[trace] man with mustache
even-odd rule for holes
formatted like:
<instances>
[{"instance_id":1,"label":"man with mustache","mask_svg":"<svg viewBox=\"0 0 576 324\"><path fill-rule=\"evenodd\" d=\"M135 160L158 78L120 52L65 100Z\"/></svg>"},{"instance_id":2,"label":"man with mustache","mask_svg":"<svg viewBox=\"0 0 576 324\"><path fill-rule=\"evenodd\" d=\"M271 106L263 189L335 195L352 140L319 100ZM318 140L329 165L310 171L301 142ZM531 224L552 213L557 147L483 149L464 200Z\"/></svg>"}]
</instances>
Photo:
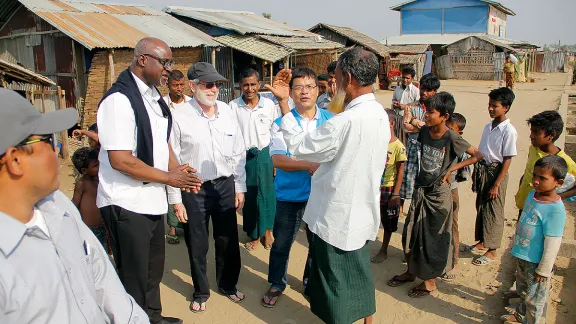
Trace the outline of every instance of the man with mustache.
<instances>
[{"instance_id":1,"label":"man with mustache","mask_svg":"<svg viewBox=\"0 0 576 324\"><path fill-rule=\"evenodd\" d=\"M169 203L174 205L175 214L184 227L185 240L189 257L192 279L195 290L189 308L193 313L203 313L206 309L206 302L211 295L207 275L207 254L209 246L209 222L212 217L213 235L215 241L216 277L219 292L235 303L241 303L246 296L236 288L241 266L236 211L243 208L246 189L246 151L243 136L235 115L230 106L223 102L217 100L221 83L226 80L210 63L200 62L191 66L188 72L189 85L195 97L174 112L174 124L171 141L178 160L198 166L198 174L204 181L197 195L182 191L177 188L169 188L168 199Z\"/></svg>"},{"instance_id":2,"label":"man with mustache","mask_svg":"<svg viewBox=\"0 0 576 324\"><path fill-rule=\"evenodd\" d=\"M174 70L169 73L167 85L170 92L163 98L172 112L176 109L187 103L191 98L185 95L183 92L185 85L185 81L184 74L179 70ZM167 243L172 244L179 244L179 239L176 233L176 227L182 227L174 213L173 205L169 205L167 217L167 222L169 226L169 233L167 236Z\"/></svg>"},{"instance_id":3,"label":"man with mustache","mask_svg":"<svg viewBox=\"0 0 576 324\"><path fill-rule=\"evenodd\" d=\"M164 228L162 216L167 213L166 185L196 191L200 188L201 180L191 173L197 172L186 165L179 165L168 141L172 125L172 117L169 109L155 87L166 84L167 77L174 64L171 51L166 43L156 38L144 38L135 45L133 61L129 68L120 73L116 81L104 96L99 106L97 118L99 141L101 145L99 157L100 164L97 203L111 237L111 245L119 276L126 290L147 313L152 323L182 323L180 319L162 317L161 312L160 284L164 269Z\"/></svg>"}]
</instances>

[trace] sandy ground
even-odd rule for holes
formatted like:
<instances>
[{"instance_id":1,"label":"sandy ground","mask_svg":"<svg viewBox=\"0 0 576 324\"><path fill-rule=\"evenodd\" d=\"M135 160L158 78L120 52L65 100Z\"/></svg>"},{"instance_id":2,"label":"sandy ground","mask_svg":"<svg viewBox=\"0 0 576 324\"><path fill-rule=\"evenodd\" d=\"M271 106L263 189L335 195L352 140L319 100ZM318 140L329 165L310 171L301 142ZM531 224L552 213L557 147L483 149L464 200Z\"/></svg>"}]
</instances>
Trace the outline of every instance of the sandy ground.
<instances>
[{"instance_id":1,"label":"sandy ground","mask_svg":"<svg viewBox=\"0 0 576 324\"><path fill-rule=\"evenodd\" d=\"M502 295L513 283L514 263L507 249L502 260L484 267L471 265L472 255L461 253L460 277L450 283L439 280L439 290L426 299L412 299L407 296L408 286L393 288L387 286L386 281L396 274L402 273L406 267L401 261L401 233L393 234L389 252L390 258L383 263L372 265L376 288L377 310L374 323L501 323L499 316L503 314L504 305ZM322 323L310 312L308 302L303 298L301 280L307 249L305 233L301 230L292 249L288 272L289 286L274 309L268 309L259 305L262 295L268 287L267 279L269 252L261 247L252 254L241 248L243 266L238 287L248 296L242 304L233 304L214 290L212 296L207 304L207 313L197 315L187 310L193 289L189 272L189 262L184 243L174 246L167 244L165 270L161 288L165 316L179 316L186 323ZM516 100L508 116L519 132L518 150L519 156L513 159L508 188L506 209L507 225L503 241L503 246L508 246L514 230L513 224L517 214L513 198L520 178L523 172L529 145L529 129L525 122L528 117L543 110L557 108L568 74L535 74L536 83L517 84ZM487 93L499 84L489 81L464 81L451 80L442 82L441 90L448 91L455 96L457 103L456 111L462 113L469 121L463 135L473 145L478 146L484 125L490 121L487 111ZM576 298L574 293L567 293L576 289L576 261L560 258L557 263L559 270L553 279L552 300L548 312L548 323L573 323L576 316ZM475 216L474 197L469 182L460 185L460 237L462 243L473 244ZM62 180L61 189L71 197L73 183L70 164L63 164L61 175ZM211 245L208 260L208 271L212 289L216 288L213 249ZM380 91L376 97L386 107L390 107L392 91ZM575 232L574 219L570 216L565 229L565 237L574 238ZM374 255L380 247L382 236L382 229L376 242L371 243L371 250ZM242 229L242 218L239 214L238 221L241 242L248 239Z\"/></svg>"}]
</instances>

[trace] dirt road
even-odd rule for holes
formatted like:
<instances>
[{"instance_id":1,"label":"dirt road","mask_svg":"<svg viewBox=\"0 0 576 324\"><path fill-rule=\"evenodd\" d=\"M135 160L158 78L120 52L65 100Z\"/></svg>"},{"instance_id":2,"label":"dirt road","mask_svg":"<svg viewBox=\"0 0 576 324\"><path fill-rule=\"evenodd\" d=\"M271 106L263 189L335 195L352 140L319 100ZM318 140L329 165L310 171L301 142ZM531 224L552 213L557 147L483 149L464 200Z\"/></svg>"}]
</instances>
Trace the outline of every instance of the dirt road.
<instances>
[{"instance_id":1,"label":"dirt road","mask_svg":"<svg viewBox=\"0 0 576 324\"><path fill-rule=\"evenodd\" d=\"M391 288L386 285L386 281L396 274L402 273L406 266L401 263L401 233L393 234L389 252L390 258L383 263L372 266L376 287L377 309L374 323L501 323L499 318L503 310L502 294L513 282L513 264L509 253L505 253L503 260L484 267L471 266L472 255L461 253L460 277L450 283L439 280L439 290L426 299L412 299L407 296L408 286ZM238 286L248 297L242 304L233 304L213 290L212 296L207 304L207 312L198 316L187 310L193 289L189 273L189 263L184 243L174 246L166 244L166 264L162 287L163 315L181 317L188 323L321 323L310 311L308 303L301 294L302 288L301 279L307 248L305 233L301 230L292 250L288 271L289 286L274 309L268 309L260 306L260 299L268 287L267 279L269 252L261 247L252 254L241 248L243 266ZM509 246L509 238L514 231L513 222L517 214L514 204L514 196L519 179L523 173L529 144L529 129L525 122L528 117L543 110L557 109L568 74L535 74L536 83L516 84L516 99L508 116L519 132L518 150L519 156L513 159L507 194L506 213L508 225L505 230L504 245ZM498 86L497 82L451 80L442 82L441 90L451 92L456 98L458 111L468 119L464 137L476 147L479 143L483 127L490 119L487 112L488 92ZM558 261L559 271L555 277L553 297L562 299L561 303L552 302L548 311L548 322L553 323L574 323L576 310L566 307L575 305L575 296L567 293L576 289L576 269L574 262L567 270L568 260L562 259ZM460 239L465 244L473 243L475 215L474 197L467 182L460 185ZM69 166L63 166L62 179L62 190L71 195L72 182L69 176ZM208 268L211 285L215 288L215 278L213 246L210 247ZM392 91L382 91L376 95L385 108L390 106ZM574 223L572 218L567 224L566 237L574 238ZM381 243L382 235L381 230L377 241L371 244L372 253L376 253ZM242 230L242 217L238 217L241 242L247 241L247 237ZM489 288L500 285L495 280L504 284L499 288Z\"/></svg>"}]
</instances>

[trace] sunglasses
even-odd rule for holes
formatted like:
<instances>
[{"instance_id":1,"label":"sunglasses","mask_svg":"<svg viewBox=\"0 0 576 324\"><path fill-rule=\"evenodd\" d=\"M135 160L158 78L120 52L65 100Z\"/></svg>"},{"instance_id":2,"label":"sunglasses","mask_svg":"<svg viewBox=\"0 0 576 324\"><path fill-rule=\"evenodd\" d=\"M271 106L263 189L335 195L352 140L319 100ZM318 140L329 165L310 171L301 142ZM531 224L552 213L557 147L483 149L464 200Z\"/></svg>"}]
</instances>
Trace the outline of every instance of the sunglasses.
<instances>
[{"instance_id":1,"label":"sunglasses","mask_svg":"<svg viewBox=\"0 0 576 324\"><path fill-rule=\"evenodd\" d=\"M174 67L175 63L173 60L163 59L155 56L151 54L141 54L144 56L150 57L158 61L166 70L170 70Z\"/></svg>"},{"instance_id":2,"label":"sunglasses","mask_svg":"<svg viewBox=\"0 0 576 324\"><path fill-rule=\"evenodd\" d=\"M211 89L215 87L219 89L220 88L221 88L223 84L220 82L206 82L200 81L199 83L203 85L206 89Z\"/></svg>"},{"instance_id":3,"label":"sunglasses","mask_svg":"<svg viewBox=\"0 0 576 324\"><path fill-rule=\"evenodd\" d=\"M21 147L37 143L43 142L51 144L53 151L56 151L56 142L54 134L50 134L52 135L46 135L36 139L22 142L14 147Z\"/></svg>"}]
</instances>

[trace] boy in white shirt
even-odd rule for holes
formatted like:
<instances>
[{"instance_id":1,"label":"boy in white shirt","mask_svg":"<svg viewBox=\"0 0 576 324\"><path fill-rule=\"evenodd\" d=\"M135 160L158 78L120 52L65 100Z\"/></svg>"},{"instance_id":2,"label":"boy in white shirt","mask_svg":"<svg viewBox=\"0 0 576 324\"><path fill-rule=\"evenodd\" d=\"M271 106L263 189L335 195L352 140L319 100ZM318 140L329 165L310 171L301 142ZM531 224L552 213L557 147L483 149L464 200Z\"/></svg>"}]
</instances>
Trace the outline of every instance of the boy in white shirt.
<instances>
[{"instance_id":1,"label":"boy in white shirt","mask_svg":"<svg viewBox=\"0 0 576 324\"><path fill-rule=\"evenodd\" d=\"M473 191L477 193L476 205L477 213L475 236L477 243L470 249L473 253L482 255L472 260L474 265L481 266L493 263L497 255L496 251L501 245L505 219L504 210L506 190L508 179L508 171L510 167L512 157L517 155L516 143L518 136L516 129L510 122L506 115L510 109L515 97L514 93L509 88L500 88L490 91L489 98L488 112L493 121L487 124L484 129L479 147L479 151L483 154L484 158L475 165L473 176Z\"/></svg>"}]
</instances>

